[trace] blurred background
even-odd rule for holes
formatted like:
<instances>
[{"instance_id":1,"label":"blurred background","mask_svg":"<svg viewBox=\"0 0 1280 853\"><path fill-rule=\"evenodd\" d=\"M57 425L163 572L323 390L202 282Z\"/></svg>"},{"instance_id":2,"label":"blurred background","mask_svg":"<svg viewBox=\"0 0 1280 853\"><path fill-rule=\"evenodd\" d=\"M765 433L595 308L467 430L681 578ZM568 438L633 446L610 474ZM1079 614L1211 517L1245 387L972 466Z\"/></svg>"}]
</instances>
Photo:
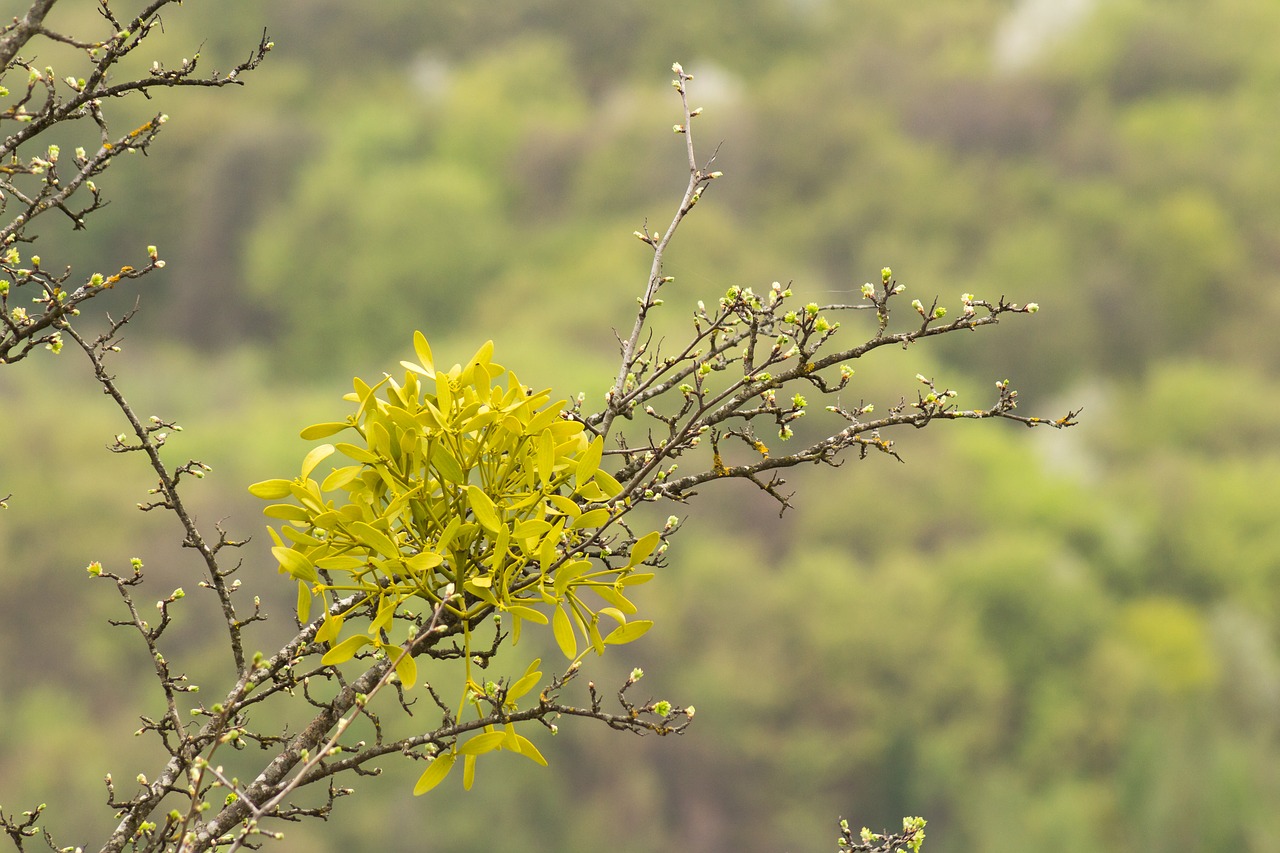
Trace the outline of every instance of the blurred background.
<instances>
[{"instance_id":1,"label":"blurred background","mask_svg":"<svg viewBox=\"0 0 1280 853\"><path fill-rule=\"evenodd\" d=\"M837 818L893 828L904 813L926 816L933 853L1028 851L1280 851L1280 298L1280 6L1269 0L742 0L736 4L547 0L355 4L330 0L224 0L172 9L144 61L176 61L200 48L205 67L229 68L267 28L277 47L243 89L171 92L121 106L118 128L162 110L172 118L148 157L121 160L100 183L114 201L78 235L47 219L37 250L85 274L136 261L155 243L169 266L85 314L143 303L115 368L135 407L182 423L169 458L205 460L214 474L187 490L204 526L252 537L241 576L281 622L251 636L267 652L287 633L292 588L275 574L250 482L295 472L304 424L343 417L350 376L394 371L420 327L444 363L464 360L487 338L525 383L600 401L616 357L612 329L629 323L651 254L630 232L668 221L687 177L669 64L692 71L699 144L724 172L683 228L670 257L664 323L677 335L697 300L789 280L801 301L842 302L887 264L912 296L958 308L960 293L1040 303L1040 314L869 360L853 392L886 406L913 392L916 371L959 389L964 406L990 405L995 380L1011 379L1027 413L1057 416L1083 404L1082 426L1064 433L964 422L899 436L904 466L884 457L794 473L795 509L785 514L740 484L704 490L664 573L638 597L656 629L590 666L602 686L643 665L648 695L698 707L697 723L679 740L640 739L573 723L538 741L550 770L505 754L482 766L468 795L454 779L422 800L409 796L419 766L389 764L324 824L292 826L278 851L833 851ZM153 575L144 600L196 585L198 568L170 519L132 509L153 483L138 459L102 449L123 425L71 349L0 372L0 493L15 493L0 521L0 804L12 811L48 801L59 843L96 845L112 822L101 781L159 769L155 747L127 736L162 705L140 643L104 622L124 614L111 588L84 575L91 559L121 572L138 555ZM214 696L230 683L206 597L191 595L171 651ZM83 36L99 31L93 2L61 0L47 24Z\"/></svg>"}]
</instances>

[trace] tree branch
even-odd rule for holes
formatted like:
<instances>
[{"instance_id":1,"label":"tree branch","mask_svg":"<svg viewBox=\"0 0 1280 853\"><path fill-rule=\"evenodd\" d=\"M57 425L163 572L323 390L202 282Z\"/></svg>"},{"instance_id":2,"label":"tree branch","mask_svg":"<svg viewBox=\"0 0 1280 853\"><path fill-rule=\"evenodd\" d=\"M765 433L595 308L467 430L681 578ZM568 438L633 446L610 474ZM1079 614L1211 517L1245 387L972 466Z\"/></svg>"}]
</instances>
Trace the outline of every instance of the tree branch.
<instances>
[{"instance_id":1,"label":"tree branch","mask_svg":"<svg viewBox=\"0 0 1280 853\"><path fill-rule=\"evenodd\" d=\"M10 24L6 25L0 35L0 68L5 68L31 37L41 32L44 18L58 0L34 0L32 5L21 19L15 17Z\"/></svg>"}]
</instances>

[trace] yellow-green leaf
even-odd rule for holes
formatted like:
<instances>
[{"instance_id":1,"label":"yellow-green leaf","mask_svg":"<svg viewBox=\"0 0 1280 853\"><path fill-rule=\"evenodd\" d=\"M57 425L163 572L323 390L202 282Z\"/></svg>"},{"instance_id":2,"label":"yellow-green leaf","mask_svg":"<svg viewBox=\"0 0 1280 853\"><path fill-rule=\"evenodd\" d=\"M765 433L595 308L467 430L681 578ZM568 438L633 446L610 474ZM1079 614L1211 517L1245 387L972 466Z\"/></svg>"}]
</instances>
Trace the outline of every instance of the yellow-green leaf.
<instances>
[{"instance_id":1,"label":"yellow-green leaf","mask_svg":"<svg viewBox=\"0 0 1280 853\"><path fill-rule=\"evenodd\" d=\"M656 548L661 538L659 531L653 531L638 539L632 549L628 560L627 569L641 563L651 555Z\"/></svg>"},{"instance_id":2,"label":"yellow-green leaf","mask_svg":"<svg viewBox=\"0 0 1280 853\"><path fill-rule=\"evenodd\" d=\"M323 541L308 533L296 529L287 525L281 525L281 533L292 542L315 546L320 546L324 544Z\"/></svg>"},{"instance_id":3,"label":"yellow-green leaf","mask_svg":"<svg viewBox=\"0 0 1280 853\"><path fill-rule=\"evenodd\" d=\"M495 575L500 573L506 564L509 555L510 535L510 529L503 523L498 529L492 556L488 563Z\"/></svg>"},{"instance_id":4,"label":"yellow-green leaf","mask_svg":"<svg viewBox=\"0 0 1280 853\"><path fill-rule=\"evenodd\" d=\"M458 756L453 752L446 752L437 756L420 776L413 790L414 796L419 796L428 792L441 783L448 775Z\"/></svg>"},{"instance_id":5,"label":"yellow-green leaf","mask_svg":"<svg viewBox=\"0 0 1280 853\"><path fill-rule=\"evenodd\" d=\"M525 519L518 522L515 526L513 533L514 537L519 540L538 538L542 537L551 530L552 525L548 522L542 519Z\"/></svg>"},{"instance_id":6,"label":"yellow-green leaf","mask_svg":"<svg viewBox=\"0 0 1280 853\"><path fill-rule=\"evenodd\" d=\"M388 458L392 457L390 434L387 428L383 423L373 420L372 415L366 430L368 439L368 445L371 450L383 457Z\"/></svg>"},{"instance_id":7,"label":"yellow-green leaf","mask_svg":"<svg viewBox=\"0 0 1280 853\"><path fill-rule=\"evenodd\" d=\"M652 620L636 620L616 628L603 639L606 644L623 644L628 643L644 635L652 626Z\"/></svg>"},{"instance_id":8,"label":"yellow-green leaf","mask_svg":"<svg viewBox=\"0 0 1280 853\"><path fill-rule=\"evenodd\" d=\"M540 411L531 418L525 429L526 434L533 435L541 432L553 423L557 422L560 417L560 411L566 401L562 401ZM581 430L581 424L574 424Z\"/></svg>"},{"instance_id":9,"label":"yellow-green leaf","mask_svg":"<svg viewBox=\"0 0 1280 853\"><path fill-rule=\"evenodd\" d=\"M300 437L305 440L310 441L328 437L348 428L350 424L345 422L341 423L334 422L311 425L303 429L300 433Z\"/></svg>"},{"instance_id":10,"label":"yellow-green leaf","mask_svg":"<svg viewBox=\"0 0 1280 853\"><path fill-rule=\"evenodd\" d=\"M389 380L390 376L384 376L384 379L374 385L370 386L358 377L353 378L353 386L356 392L356 398L360 403L354 418L358 423L370 408L376 408L376 390Z\"/></svg>"},{"instance_id":11,"label":"yellow-green leaf","mask_svg":"<svg viewBox=\"0 0 1280 853\"><path fill-rule=\"evenodd\" d=\"M543 675L540 671L534 671L523 676L512 684L508 690L506 698L510 701L514 701L527 693L537 685Z\"/></svg>"},{"instance_id":12,"label":"yellow-green leaf","mask_svg":"<svg viewBox=\"0 0 1280 853\"><path fill-rule=\"evenodd\" d=\"M479 755L492 751L501 747L506 735L506 731L487 731L473 737L459 747L458 753L462 755Z\"/></svg>"},{"instance_id":13,"label":"yellow-green leaf","mask_svg":"<svg viewBox=\"0 0 1280 853\"><path fill-rule=\"evenodd\" d=\"M441 532L436 544L436 549L442 551L448 548L454 537L462 526L462 521L460 516L454 515Z\"/></svg>"},{"instance_id":14,"label":"yellow-green leaf","mask_svg":"<svg viewBox=\"0 0 1280 853\"><path fill-rule=\"evenodd\" d=\"M363 634L356 634L344 640L329 650L321 659L321 663L327 666L340 664L351 659L363 646L371 644L373 640L368 636Z\"/></svg>"},{"instance_id":15,"label":"yellow-green leaf","mask_svg":"<svg viewBox=\"0 0 1280 853\"><path fill-rule=\"evenodd\" d=\"M367 558L348 555L335 555L317 559L314 564L321 569L337 571L349 571L364 566L369 562Z\"/></svg>"},{"instance_id":16,"label":"yellow-green leaf","mask_svg":"<svg viewBox=\"0 0 1280 853\"><path fill-rule=\"evenodd\" d=\"M405 560L405 565L410 571L417 572L425 571L437 567L443 563L443 556L433 551L426 551L413 556Z\"/></svg>"},{"instance_id":17,"label":"yellow-green leaf","mask_svg":"<svg viewBox=\"0 0 1280 853\"><path fill-rule=\"evenodd\" d=\"M562 606L555 609L552 619L553 634L560 649L567 659L575 659L577 652L577 641L569 617Z\"/></svg>"},{"instance_id":18,"label":"yellow-green leaf","mask_svg":"<svg viewBox=\"0 0 1280 853\"><path fill-rule=\"evenodd\" d=\"M508 605L507 610L515 616L528 620L537 624L547 624L549 620L547 616L540 611L530 607L519 605Z\"/></svg>"},{"instance_id":19,"label":"yellow-green leaf","mask_svg":"<svg viewBox=\"0 0 1280 853\"><path fill-rule=\"evenodd\" d=\"M337 638L345 621L343 616L330 614L326 618L316 633L315 638L316 642L330 642Z\"/></svg>"},{"instance_id":20,"label":"yellow-green leaf","mask_svg":"<svg viewBox=\"0 0 1280 853\"><path fill-rule=\"evenodd\" d=\"M309 585L303 581L299 581L298 586L298 592L296 608L299 622L305 625L309 620L309 614L311 602L311 595Z\"/></svg>"},{"instance_id":21,"label":"yellow-green leaf","mask_svg":"<svg viewBox=\"0 0 1280 853\"><path fill-rule=\"evenodd\" d=\"M399 550L391 539L381 531L366 522L360 521L353 521L350 526L352 533L358 536L361 543L386 557L395 558L400 557Z\"/></svg>"},{"instance_id":22,"label":"yellow-green leaf","mask_svg":"<svg viewBox=\"0 0 1280 853\"><path fill-rule=\"evenodd\" d=\"M291 493L291 481L286 479L271 479L252 484L247 490L254 496L266 500L276 500L288 497Z\"/></svg>"},{"instance_id":23,"label":"yellow-green leaf","mask_svg":"<svg viewBox=\"0 0 1280 853\"><path fill-rule=\"evenodd\" d=\"M584 434L585 428L583 424L577 420L558 419L548 425L552 433L557 438L557 453L578 453L587 448L588 440ZM567 401L561 401L556 404L557 411L565 405Z\"/></svg>"},{"instance_id":24,"label":"yellow-green leaf","mask_svg":"<svg viewBox=\"0 0 1280 853\"><path fill-rule=\"evenodd\" d=\"M626 617L622 611L615 607L603 607L596 613L600 615L606 615L615 620L620 625L626 625Z\"/></svg>"},{"instance_id":25,"label":"yellow-green leaf","mask_svg":"<svg viewBox=\"0 0 1280 853\"><path fill-rule=\"evenodd\" d=\"M437 405L447 421L453 417L453 393L450 386L448 374L438 370L435 376Z\"/></svg>"},{"instance_id":26,"label":"yellow-green leaf","mask_svg":"<svg viewBox=\"0 0 1280 853\"><path fill-rule=\"evenodd\" d=\"M350 458L360 462L369 463L374 463L378 461L378 457L367 449L350 443L340 442L334 446L337 450Z\"/></svg>"},{"instance_id":27,"label":"yellow-green leaf","mask_svg":"<svg viewBox=\"0 0 1280 853\"><path fill-rule=\"evenodd\" d=\"M522 735L516 734L515 736L518 746L516 751L543 766L549 766L547 761L534 744Z\"/></svg>"},{"instance_id":28,"label":"yellow-green leaf","mask_svg":"<svg viewBox=\"0 0 1280 853\"><path fill-rule=\"evenodd\" d=\"M493 410L489 410L480 413L472 417L462 426L461 431L465 433L479 432L498 419L499 413Z\"/></svg>"},{"instance_id":29,"label":"yellow-green leaf","mask_svg":"<svg viewBox=\"0 0 1280 853\"><path fill-rule=\"evenodd\" d=\"M368 633L375 636L384 628L390 625L400 601L401 600L392 595L381 597L376 616L370 623Z\"/></svg>"},{"instance_id":30,"label":"yellow-green leaf","mask_svg":"<svg viewBox=\"0 0 1280 853\"><path fill-rule=\"evenodd\" d=\"M464 581L463 588L477 598L492 606L498 607L499 603L488 584L482 586L473 580ZM485 582L492 579L484 578Z\"/></svg>"},{"instance_id":31,"label":"yellow-green leaf","mask_svg":"<svg viewBox=\"0 0 1280 853\"><path fill-rule=\"evenodd\" d=\"M557 596L564 594L570 584L586 573L591 566L590 560L575 560L562 565L556 574L553 585L554 590Z\"/></svg>"},{"instance_id":32,"label":"yellow-green leaf","mask_svg":"<svg viewBox=\"0 0 1280 853\"><path fill-rule=\"evenodd\" d=\"M418 359L418 363L423 367L429 376L434 376L435 370L432 353L429 345L425 337L421 331L415 331L413 341L415 353Z\"/></svg>"},{"instance_id":33,"label":"yellow-green leaf","mask_svg":"<svg viewBox=\"0 0 1280 853\"><path fill-rule=\"evenodd\" d=\"M364 468L360 465L337 467L327 475L319 487L323 491L332 491L344 487L358 477Z\"/></svg>"},{"instance_id":34,"label":"yellow-green leaf","mask_svg":"<svg viewBox=\"0 0 1280 853\"><path fill-rule=\"evenodd\" d=\"M582 514L570 525L571 529L578 529L593 528L602 526L610 519L611 515L610 511L606 508L602 507Z\"/></svg>"},{"instance_id":35,"label":"yellow-green leaf","mask_svg":"<svg viewBox=\"0 0 1280 853\"><path fill-rule=\"evenodd\" d=\"M536 464L537 471L542 483L550 482L554 475L555 451L554 439L549 431L544 431L538 437Z\"/></svg>"},{"instance_id":36,"label":"yellow-green leaf","mask_svg":"<svg viewBox=\"0 0 1280 853\"><path fill-rule=\"evenodd\" d=\"M557 548L563 531L564 519L560 519L546 535L538 547L539 560L544 571L550 568L557 555Z\"/></svg>"},{"instance_id":37,"label":"yellow-green leaf","mask_svg":"<svg viewBox=\"0 0 1280 853\"><path fill-rule=\"evenodd\" d=\"M602 436L596 436L588 445L586 451L579 457L575 474L577 482L581 484L592 478L599 467L602 456L604 442Z\"/></svg>"},{"instance_id":38,"label":"yellow-green leaf","mask_svg":"<svg viewBox=\"0 0 1280 853\"><path fill-rule=\"evenodd\" d=\"M322 444L309 451L304 458L301 468L300 478L306 480L317 465L335 451L334 445L328 444Z\"/></svg>"},{"instance_id":39,"label":"yellow-green leaf","mask_svg":"<svg viewBox=\"0 0 1280 853\"><path fill-rule=\"evenodd\" d=\"M485 528L495 534L502 525L495 504L485 492L475 485L467 485L468 502L477 521Z\"/></svg>"},{"instance_id":40,"label":"yellow-green leaf","mask_svg":"<svg viewBox=\"0 0 1280 853\"><path fill-rule=\"evenodd\" d=\"M464 763L464 767L463 784L464 790L468 791L472 788L474 781L476 759L476 755L467 755L463 757Z\"/></svg>"},{"instance_id":41,"label":"yellow-green leaf","mask_svg":"<svg viewBox=\"0 0 1280 853\"><path fill-rule=\"evenodd\" d=\"M314 566L308 558L300 552L283 546L276 546L271 549L272 555L279 561L280 568L296 579L314 583L320 580Z\"/></svg>"},{"instance_id":42,"label":"yellow-green leaf","mask_svg":"<svg viewBox=\"0 0 1280 853\"><path fill-rule=\"evenodd\" d=\"M547 502L562 513L571 517L577 517L581 512L581 508L577 503L562 495L555 494L547 495Z\"/></svg>"},{"instance_id":43,"label":"yellow-green leaf","mask_svg":"<svg viewBox=\"0 0 1280 853\"><path fill-rule=\"evenodd\" d=\"M601 614L615 610L621 614L635 614L638 610L633 603L611 586L602 584L592 587L598 595L612 606L601 610ZM617 621L625 622L624 618Z\"/></svg>"},{"instance_id":44,"label":"yellow-green leaf","mask_svg":"<svg viewBox=\"0 0 1280 853\"><path fill-rule=\"evenodd\" d=\"M419 364L405 360L400 361L401 366L412 372L428 376L433 376L435 372L429 371Z\"/></svg>"},{"instance_id":45,"label":"yellow-green leaf","mask_svg":"<svg viewBox=\"0 0 1280 853\"><path fill-rule=\"evenodd\" d=\"M595 503L605 501L608 497L604 491L593 478L593 479L579 485L575 493L582 502L586 503Z\"/></svg>"},{"instance_id":46,"label":"yellow-green leaf","mask_svg":"<svg viewBox=\"0 0 1280 853\"><path fill-rule=\"evenodd\" d=\"M395 663L396 675L404 688L409 689L415 686L417 678L417 668L415 660L411 655L403 654L403 648L388 645L385 649L391 661Z\"/></svg>"},{"instance_id":47,"label":"yellow-green leaf","mask_svg":"<svg viewBox=\"0 0 1280 853\"><path fill-rule=\"evenodd\" d=\"M461 467L453 455L443 443L437 443L432 446L430 456L431 463L446 482L459 484L465 481L465 475Z\"/></svg>"},{"instance_id":48,"label":"yellow-green leaf","mask_svg":"<svg viewBox=\"0 0 1280 853\"><path fill-rule=\"evenodd\" d=\"M602 469L598 469L593 476L593 479L607 497L612 498L621 493L623 489L622 485L610 474Z\"/></svg>"},{"instance_id":49,"label":"yellow-green leaf","mask_svg":"<svg viewBox=\"0 0 1280 853\"><path fill-rule=\"evenodd\" d=\"M494 341L488 340L482 345L468 363L468 367L477 366L487 366L491 361L494 350Z\"/></svg>"}]
</instances>

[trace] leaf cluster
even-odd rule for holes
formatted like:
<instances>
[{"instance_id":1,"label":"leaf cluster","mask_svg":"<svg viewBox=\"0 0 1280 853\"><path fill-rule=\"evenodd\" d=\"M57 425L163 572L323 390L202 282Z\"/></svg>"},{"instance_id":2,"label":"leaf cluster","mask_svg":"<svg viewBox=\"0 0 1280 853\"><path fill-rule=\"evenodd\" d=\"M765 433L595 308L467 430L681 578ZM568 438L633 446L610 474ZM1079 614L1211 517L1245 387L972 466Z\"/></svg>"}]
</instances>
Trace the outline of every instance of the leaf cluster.
<instances>
[{"instance_id":1,"label":"leaf cluster","mask_svg":"<svg viewBox=\"0 0 1280 853\"><path fill-rule=\"evenodd\" d=\"M300 581L298 620L307 622L313 594L321 595L327 615L316 639L335 641L347 616L368 607L373 613L365 639L342 641L326 662L339 662L389 628L400 607L414 597L445 607L446 619L466 628L496 610L514 617L513 640L518 640L523 621L548 624L542 606L558 611L556 635L567 658L577 654L569 618L598 653L606 643L639 637L637 628L600 634L599 615L611 616L623 630L635 608L622 591L653 577L635 568L656 558L661 532L635 537L623 522L629 505L612 502L623 489L601 465L603 438L588 439L583 423L564 417L565 400L548 405L550 394L521 385L515 375L492 362L492 341L463 366L437 372L425 337L418 332L414 342L421 363L408 363L403 385L388 377L373 386L356 379L356 391L346 397L359 405L347 421L313 425L302 431L302 438L318 439L352 429L362 442L320 445L306 456L298 479L258 482L249 491L265 499L293 497L297 504L272 504L263 512L288 523L272 534L281 571ZM319 484L311 475L319 463L336 451L353 463L334 468ZM356 595L356 603L337 613L329 612L334 597ZM608 605L595 609L583 598L589 591ZM342 503L324 497L330 492L342 493ZM505 375L506 386L492 383Z\"/></svg>"},{"instance_id":2,"label":"leaf cluster","mask_svg":"<svg viewBox=\"0 0 1280 853\"><path fill-rule=\"evenodd\" d=\"M388 658L405 690L418 683L415 653L441 635L462 634L465 650L465 686L459 706L478 704L487 691L472 678L470 652L475 628L495 612L512 619L510 640L517 644L525 622L551 626L556 643L571 662L579 659L578 636L595 652L642 637L652 622L627 619L638 611L626 591L653 578L638 568L661 562L662 531L636 536L624 520L633 504L617 499L624 488L601 466L603 438L589 438L582 422L567 417L566 401L550 402L550 393L522 386L515 374L492 361L493 343L488 341L466 364L439 371L425 336L418 332L413 340L418 362L406 362L403 383L386 376L373 386L357 378L349 399L357 408L346 420L308 426L300 435L312 441L352 431L360 441L319 445L307 454L297 478L256 482L249 491L264 500L292 499L267 506L264 514L282 522L279 531L269 527L279 568L298 582L298 624L309 622L313 599L319 596L324 610L313 639L330 645L321 665L335 666L372 651ZM506 736L468 742L460 753L470 758L501 745L542 761L530 742L511 728ZM507 708L536 684L534 667L504 693ZM321 462L336 454L351 464L336 466L319 482L312 476ZM424 777L428 782L451 766L452 758L440 757ZM413 607L423 600L435 613L429 622ZM362 616L361 630L352 632L348 623Z\"/></svg>"}]
</instances>

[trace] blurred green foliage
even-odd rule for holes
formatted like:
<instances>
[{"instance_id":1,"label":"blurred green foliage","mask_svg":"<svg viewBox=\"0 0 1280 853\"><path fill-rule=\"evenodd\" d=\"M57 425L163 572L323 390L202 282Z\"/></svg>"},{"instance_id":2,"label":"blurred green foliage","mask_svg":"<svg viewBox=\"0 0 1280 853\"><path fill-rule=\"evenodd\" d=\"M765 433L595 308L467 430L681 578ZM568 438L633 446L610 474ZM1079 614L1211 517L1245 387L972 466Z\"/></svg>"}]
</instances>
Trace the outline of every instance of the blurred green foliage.
<instances>
[{"instance_id":1,"label":"blurred green foliage","mask_svg":"<svg viewBox=\"0 0 1280 853\"><path fill-rule=\"evenodd\" d=\"M186 425L180 449L215 466L215 475L192 492L203 518L256 534L257 510L242 490L302 454L295 437L352 373L375 374L396 364L414 327L452 350L495 338L519 375L566 393L602 394L621 327L648 270L648 253L630 231L669 218L685 176L664 69L676 58L694 73L702 142L727 175L696 209L671 254L666 333L676 336L695 300L780 278L814 301L841 301L888 262L913 296L1003 295L1044 306L1037 318L866 364L855 393L892 403L920 369L980 404L995 380L1010 377L1028 404L1085 403L1083 427L1049 435L963 424L904 440L905 467L878 460L795 474L796 508L779 520L773 505L739 489L710 489L663 575L637 595L660 626L615 661L618 674L642 662L655 691L698 704L698 723L679 743L631 742L565 725L551 771L517 766L468 795L409 802L412 768L393 770L324 826L300 826L280 849L351 849L376 832L386 850L486 850L518 830L523 850L829 850L837 814L878 827L923 813L932 851L1280 851L1280 339L1280 172L1277 168L1280 7L1266 0L1104 2L1021 65L996 62L996 37L1015 15L1015 2L749 2L726 16L708 4L284 2L184 7L164 42L226 65L267 25L278 48L244 91L176 98L154 156L112 174L113 207L75 238L54 229L40 239L85 267L109 267L122 248L158 243L170 266L143 286L143 311L118 370L140 405ZM142 658L99 626L117 604L81 580L84 564L141 555L167 579L183 577L173 529L129 510L149 483L127 460L94 450L117 431L67 355L4 371L0 492L16 494L0 523L8 582L0 642L0 803L46 799L86 837L109 822L97 776L147 771L155 755L115 750L151 697ZM284 621L294 593L252 545L244 573ZM194 620L185 636L193 649L206 639Z\"/></svg>"}]
</instances>

